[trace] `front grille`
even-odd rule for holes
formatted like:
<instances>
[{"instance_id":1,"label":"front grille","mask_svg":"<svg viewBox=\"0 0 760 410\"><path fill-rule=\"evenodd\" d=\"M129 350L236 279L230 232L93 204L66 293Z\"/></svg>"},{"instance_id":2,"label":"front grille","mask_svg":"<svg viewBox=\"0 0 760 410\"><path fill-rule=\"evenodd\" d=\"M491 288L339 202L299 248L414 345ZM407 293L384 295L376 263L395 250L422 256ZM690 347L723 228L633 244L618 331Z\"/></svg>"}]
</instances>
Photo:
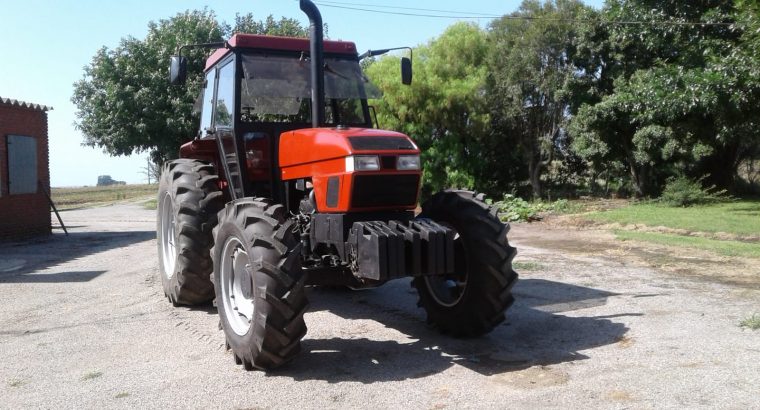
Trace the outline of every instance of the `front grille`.
<instances>
[{"instance_id":1,"label":"front grille","mask_svg":"<svg viewBox=\"0 0 760 410\"><path fill-rule=\"evenodd\" d=\"M404 137L387 137L383 136L379 137L375 136L353 136L351 137L347 137L353 149L361 151L368 150L415 150L415 147L409 139Z\"/></svg>"},{"instance_id":2,"label":"front grille","mask_svg":"<svg viewBox=\"0 0 760 410\"><path fill-rule=\"evenodd\" d=\"M355 175L353 179L353 185L351 202L351 206L356 208L373 207L404 206L410 206L416 204L420 179L420 175L408 174L402 175Z\"/></svg>"},{"instance_id":3,"label":"front grille","mask_svg":"<svg viewBox=\"0 0 760 410\"><path fill-rule=\"evenodd\" d=\"M396 169L396 156L381 156L380 159L381 159L381 163L382 169Z\"/></svg>"}]
</instances>

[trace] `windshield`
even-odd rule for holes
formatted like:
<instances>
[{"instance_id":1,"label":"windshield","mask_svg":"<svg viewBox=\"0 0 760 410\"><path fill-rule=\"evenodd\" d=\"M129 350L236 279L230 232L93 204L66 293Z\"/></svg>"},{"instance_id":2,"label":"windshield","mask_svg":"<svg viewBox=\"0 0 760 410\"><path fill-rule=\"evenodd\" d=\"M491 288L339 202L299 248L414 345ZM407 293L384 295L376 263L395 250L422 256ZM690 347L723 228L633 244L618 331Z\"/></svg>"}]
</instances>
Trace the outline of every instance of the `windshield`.
<instances>
[{"instance_id":1,"label":"windshield","mask_svg":"<svg viewBox=\"0 0 760 410\"><path fill-rule=\"evenodd\" d=\"M243 55L243 77L241 81L241 116L243 122L310 122L310 63L309 59L281 56ZM366 124L362 101L371 98L381 98L381 93L363 74L357 61L332 58L325 58L326 123L331 124Z\"/></svg>"}]
</instances>

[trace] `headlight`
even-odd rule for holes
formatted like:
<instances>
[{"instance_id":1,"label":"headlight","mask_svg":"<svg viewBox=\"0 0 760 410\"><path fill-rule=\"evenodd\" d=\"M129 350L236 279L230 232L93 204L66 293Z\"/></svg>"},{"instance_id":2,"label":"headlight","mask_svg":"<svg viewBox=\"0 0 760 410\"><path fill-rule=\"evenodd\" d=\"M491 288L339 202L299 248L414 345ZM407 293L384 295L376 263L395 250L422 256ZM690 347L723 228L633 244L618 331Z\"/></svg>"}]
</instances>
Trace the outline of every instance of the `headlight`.
<instances>
[{"instance_id":1,"label":"headlight","mask_svg":"<svg viewBox=\"0 0 760 410\"><path fill-rule=\"evenodd\" d=\"M402 155L398 157L397 164L397 170L420 170L421 166L420 161L420 155Z\"/></svg>"},{"instance_id":2,"label":"headlight","mask_svg":"<svg viewBox=\"0 0 760 410\"><path fill-rule=\"evenodd\" d=\"M372 171L380 169L380 162L378 156L347 156L346 159L346 172L361 171Z\"/></svg>"}]
</instances>

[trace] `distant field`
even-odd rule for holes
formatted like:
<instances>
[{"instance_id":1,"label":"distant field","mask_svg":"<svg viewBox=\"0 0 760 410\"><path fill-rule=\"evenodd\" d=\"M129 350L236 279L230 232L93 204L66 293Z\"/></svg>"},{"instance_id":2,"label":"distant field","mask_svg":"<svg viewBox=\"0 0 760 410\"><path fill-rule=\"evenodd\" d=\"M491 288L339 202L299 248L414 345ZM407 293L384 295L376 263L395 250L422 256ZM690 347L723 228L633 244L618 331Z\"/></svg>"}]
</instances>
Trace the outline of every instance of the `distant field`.
<instances>
[{"instance_id":1,"label":"distant field","mask_svg":"<svg viewBox=\"0 0 760 410\"><path fill-rule=\"evenodd\" d=\"M52 188L52 198L58 209L69 209L108 205L116 202L145 199L146 200L152 199L157 194L157 185L151 184L146 184L142 185L128 185L97 187L65 188Z\"/></svg>"}]
</instances>

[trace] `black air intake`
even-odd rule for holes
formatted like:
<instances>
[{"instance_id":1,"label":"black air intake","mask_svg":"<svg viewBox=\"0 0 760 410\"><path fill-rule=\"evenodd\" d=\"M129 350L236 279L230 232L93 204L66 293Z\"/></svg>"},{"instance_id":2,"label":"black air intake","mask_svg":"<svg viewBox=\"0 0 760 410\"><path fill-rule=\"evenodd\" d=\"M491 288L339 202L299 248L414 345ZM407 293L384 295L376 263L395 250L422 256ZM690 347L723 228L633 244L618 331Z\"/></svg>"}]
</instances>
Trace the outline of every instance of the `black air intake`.
<instances>
[{"instance_id":1,"label":"black air intake","mask_svg":"<svg viewBox=\"0 0 760 410\"><path fill-rule=\"evenodd\" d=\"M316 5L310 0L300 0L300 9L308 16L310 23L310 47L311 69L311 92L312 114L312 126L315 128L322 126L325 121L325 97L324 74L323 49L323 23L321 15Z\"/></svg>"}]
</instances>

